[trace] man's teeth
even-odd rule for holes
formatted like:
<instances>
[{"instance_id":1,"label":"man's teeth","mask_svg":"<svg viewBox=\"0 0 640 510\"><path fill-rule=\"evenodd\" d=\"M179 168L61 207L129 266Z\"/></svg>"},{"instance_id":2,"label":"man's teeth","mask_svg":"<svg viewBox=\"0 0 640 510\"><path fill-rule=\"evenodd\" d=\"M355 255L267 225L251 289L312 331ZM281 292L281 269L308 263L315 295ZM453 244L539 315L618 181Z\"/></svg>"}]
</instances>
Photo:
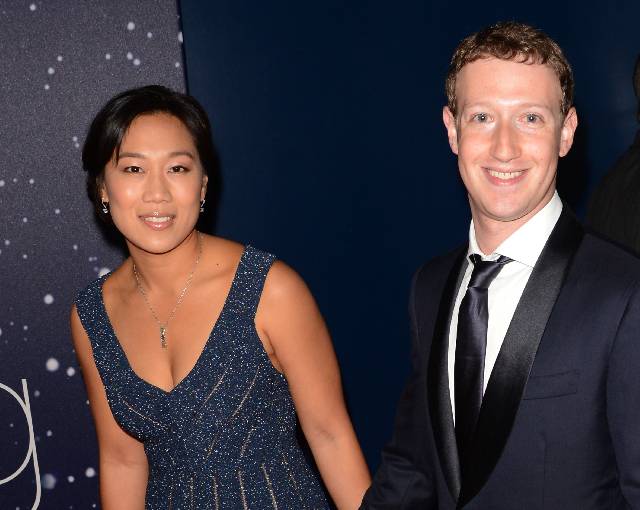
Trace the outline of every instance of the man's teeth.
<instances>
[{"instance_id":1,"label":"man's teeth","mask_svg":"<svg viewBox=\"0 0 640 510\"><path fill-rule=\"evenodd\" d=\"M152 217L145 217L144 220L150 222L157 223L161 223L170 221L171 217L169 216L164 216L162 217L156 216Z\"/></svg>"},{"instance_id":2,"label":"man's teeth","mask_svg":"<svg viewBox=\"0 0 640 510\"><path fill-rule=\"evenodd\" d=\"M488 170L489 174L494 177L499 179L506 180L513 179L518 177L523 174L523 171L507 172L500 172L492 170Z\"/></svg>"}]
</instances>

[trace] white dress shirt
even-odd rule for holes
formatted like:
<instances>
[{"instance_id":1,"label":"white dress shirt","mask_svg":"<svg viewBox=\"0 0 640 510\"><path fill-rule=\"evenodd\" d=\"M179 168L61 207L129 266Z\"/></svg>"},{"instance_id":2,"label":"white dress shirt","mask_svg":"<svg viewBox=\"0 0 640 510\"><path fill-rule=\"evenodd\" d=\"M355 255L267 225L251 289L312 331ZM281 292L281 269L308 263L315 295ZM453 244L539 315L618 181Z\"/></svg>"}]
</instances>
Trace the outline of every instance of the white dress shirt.
<instances>
[{"instance_id":1,"label":"white dress shirt","mask_svg":"<svg viewBox=\"0 0 640 510\"><path fill-rule=\"evenodd\" d=\"M473 220L472 219L469 231L469 245L467 256L474 253L481 256L483 260L495 260L502 255L514 260L505 265L490 285L488 291L488 318L487 339L483 385L483 395L485 390L508 328L518 303L539 256L562 212L562 203L556 191L549 203L521 227L499 245L491 255L484 255L477 245ZM458 319L460 304L466 292L473 268L469 262L456 297L449 330L448 365L449 386L452 410L455 421L455 381L454 372Z\"/></svg>"}]
</instances>

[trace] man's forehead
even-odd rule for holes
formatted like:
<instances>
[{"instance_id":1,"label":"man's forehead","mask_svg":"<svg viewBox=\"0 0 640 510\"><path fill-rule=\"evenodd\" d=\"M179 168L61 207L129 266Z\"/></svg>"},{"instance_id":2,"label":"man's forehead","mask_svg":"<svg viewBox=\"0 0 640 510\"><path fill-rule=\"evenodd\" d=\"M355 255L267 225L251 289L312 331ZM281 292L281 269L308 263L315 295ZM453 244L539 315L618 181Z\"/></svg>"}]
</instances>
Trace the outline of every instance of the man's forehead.
<instances>
[{"instance_id":1,"label":"man's forehead","mask_svg":"<svg viewBox=\"0 0 640 510\"><path fill-rule=\"evenodd\" d=\"M486 101L498 101L505 104L526 103L553 106L557 106L558 102L562 100L562 93L560 81L554 70L547 64L490 58L483 58L464 65L458 74L456 82L456 93L460 107L470 103Z\"/></svg>"}]
</instances>

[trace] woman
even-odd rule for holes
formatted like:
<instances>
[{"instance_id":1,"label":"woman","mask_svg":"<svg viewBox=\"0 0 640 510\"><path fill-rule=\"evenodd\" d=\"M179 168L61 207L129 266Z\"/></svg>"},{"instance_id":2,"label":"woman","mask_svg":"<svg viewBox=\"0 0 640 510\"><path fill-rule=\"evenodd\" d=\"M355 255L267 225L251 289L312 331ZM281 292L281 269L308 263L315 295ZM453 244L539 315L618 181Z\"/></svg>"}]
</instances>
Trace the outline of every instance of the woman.
<instances>
[{"instance_id":1,"label":"woman","mask_svg":"<svg viewBox=\"0 0 640 510\"><path fill-rule=\"evenodd\" d=\"M89 285L78 297L71 314L72 334L91 403L99 441L101 498L103 509L328 509L324 495L296 440L296 413L327 490L339 509L357 509L370 478L344 404L336 359L326 327L307 287L293 270L262 251L195 231L196 221L204 206L208 175L215 162L208 119L202 107L192 98L157 85L127 91L110 100L92 121L83 150L83 164L88 173L88 185L100 215L110 220L123 235L130 255L118 269Z\"/></svg>"}]
</instances>

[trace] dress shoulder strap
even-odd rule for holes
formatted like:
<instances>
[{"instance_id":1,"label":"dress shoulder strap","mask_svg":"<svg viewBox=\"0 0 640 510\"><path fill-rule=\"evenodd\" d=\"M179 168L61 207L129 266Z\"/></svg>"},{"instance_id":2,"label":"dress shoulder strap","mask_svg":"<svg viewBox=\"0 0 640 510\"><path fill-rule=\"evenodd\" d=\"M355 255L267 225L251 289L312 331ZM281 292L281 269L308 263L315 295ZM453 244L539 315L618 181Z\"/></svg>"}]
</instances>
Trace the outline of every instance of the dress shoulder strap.
<instances>
[{"instance_id":1,"label":"dress shoulder strap","mask_svg":"<svg viewBox=\"0 0 640 510\"><path fill-rule=\"evenodd\" d=\"M228 299L228 305L237 314L254 320L257 308L268 272L277 257L268 253L247 245L241 258L239 264Z\"/></svg>"},{"instance_id":2,"label":"dress shoulder strap","mask_svg":"<svg viewBox=\"0 0 640 510\"><path fill-rule=\"evenodd\" d=\"M105 386L115 382L115 377L118 372L117 368L122 364L122 360L118 358L118 350L112 328L105 310L102 294L102 285L108 274L95 280L84 289L78 293L75 302L80 320L89 338L95 363Z\"/></svg>"}]
</instances>

